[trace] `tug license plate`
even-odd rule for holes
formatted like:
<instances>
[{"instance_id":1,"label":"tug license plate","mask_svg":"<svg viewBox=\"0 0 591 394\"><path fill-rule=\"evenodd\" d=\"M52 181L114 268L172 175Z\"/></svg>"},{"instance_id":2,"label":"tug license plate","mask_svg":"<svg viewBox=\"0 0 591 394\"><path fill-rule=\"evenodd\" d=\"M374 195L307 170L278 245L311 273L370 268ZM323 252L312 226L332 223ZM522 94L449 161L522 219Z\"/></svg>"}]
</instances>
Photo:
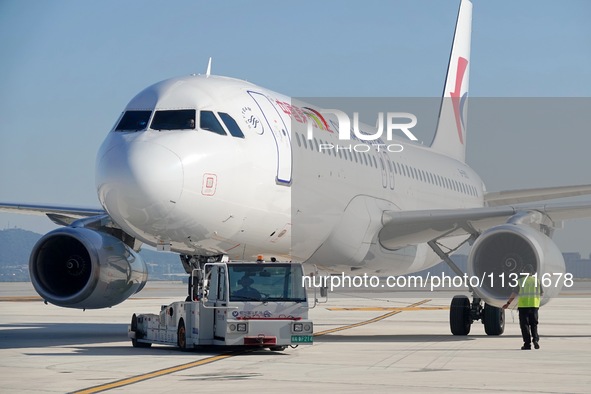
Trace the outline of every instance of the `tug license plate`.
<instances>
[{"instance_id":1,"label":"tug license plate","mask_svg":"<svg viewBox=\"0 0 591 394\"><path fill-rule=\"evenodd\" d=\"M291 338L291 342L294 343L312 343L313 341L313 336L309 335L292 335Z\"/></svg>"}]
</instances>

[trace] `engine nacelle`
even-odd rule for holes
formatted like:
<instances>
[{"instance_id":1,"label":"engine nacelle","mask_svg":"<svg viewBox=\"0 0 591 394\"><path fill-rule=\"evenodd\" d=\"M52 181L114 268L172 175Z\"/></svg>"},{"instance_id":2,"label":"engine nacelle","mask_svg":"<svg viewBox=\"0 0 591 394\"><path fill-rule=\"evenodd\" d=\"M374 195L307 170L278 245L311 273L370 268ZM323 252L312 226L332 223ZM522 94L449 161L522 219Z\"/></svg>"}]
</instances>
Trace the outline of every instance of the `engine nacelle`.
<instances>
[{"instance_id":1,"label":"engine nacelle","mask_svg":"<svg viewBox=\"0 0 591 394\"><path fill-rule=\"evenodd\" d=\"M544 283L541 303L544 304L561 291L564 278L558 276L565 273L565 264L562 254L554 242L547 236L529 226L516 224L504 224L490 229L481 234L472 247L468 260L468 274L484 280L480 287L474 289L477 295L490 305L501 307L505 304L513 292L518 292L518 288L514 287L517 278L521 278L520 274L524 272L527 265L531 265L536 273L540 282Z\"/></svg>"},{"instance_id":2,"label":"engine nacelle","mask_svg":"<svg viewBox=\"0 0 591 394\"><path fill-rule=\"evenodd\" d=\"M120 240L108 234L85 228L64 227L55 230L42 237L33 248L29 263L29 269L32 283L35 289L44 300L61 307L85 309L95 309L109 307L120 303L143 288L147 280L147 267L139 255Z\"/></svg>"}]
</instances>

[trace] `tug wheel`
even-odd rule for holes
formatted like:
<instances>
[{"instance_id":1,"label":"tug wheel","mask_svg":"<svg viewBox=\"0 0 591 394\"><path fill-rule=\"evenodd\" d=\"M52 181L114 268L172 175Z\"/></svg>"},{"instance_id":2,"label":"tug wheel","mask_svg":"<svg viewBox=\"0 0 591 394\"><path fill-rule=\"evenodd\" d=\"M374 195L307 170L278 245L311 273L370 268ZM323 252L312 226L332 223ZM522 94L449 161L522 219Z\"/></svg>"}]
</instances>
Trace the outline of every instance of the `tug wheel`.
<instances>
[{"instance_id":1,"label":"tug wheel","mask_svg":"<svg viewBox=\"0 0 591 394\"><path fill-rule=\"evenodd\" d=\"M181 318L178 325L177 332L177 346L182 350L186 349L187 348L186 335L186 331L183 319Z\"/></svg>"},{"instance_id":2,"label":"tug wheel","mask_svg":"<svg viewBox=\"0 0 591 394\"><path fill-rule=\"evenodd\" d=\"M135 333L135 338L131 338L132 344L132 346L136 348L147 348L151 347L151 343L140 342L136 339L138 339L138 327L137 318L136 314L133 314L131 322L131 331Z\"/></svg>"}]
</instances>

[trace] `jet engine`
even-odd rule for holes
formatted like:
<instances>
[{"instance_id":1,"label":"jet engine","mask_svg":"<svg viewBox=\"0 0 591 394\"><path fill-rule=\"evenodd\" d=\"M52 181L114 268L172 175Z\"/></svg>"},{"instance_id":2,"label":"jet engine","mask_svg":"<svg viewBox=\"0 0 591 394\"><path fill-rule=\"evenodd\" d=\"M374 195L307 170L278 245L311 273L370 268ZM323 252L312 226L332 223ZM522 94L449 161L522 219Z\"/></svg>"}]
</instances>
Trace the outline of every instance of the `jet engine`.
<instances>
[{"instance_id":1,"label":"jet engine","mask_svg":"<svg viewBox=\"0 0 591 394\"><path fill-rule=\"evenodd\" d=\"M109 307L120 303L143 288L147 280L147 267L139 255L117 238L106 233L80 227L65 227L54 230L42 237L33 248L29 263L29 269L32 283L35 289L44 300L58 306L83 309L95 309Z\"/></svg>"},{"instance_id":2,"label":"jet engine","mask_svg":"<svg viewBox=\"0 0 591 394\"><path fill-rule=\"evenodd\" d=\"M498 307L502 307L510 297L512 293L518 293L518 283L530 266L537 275L543 290L542 305L551 298L558 295L564 282L565 263L562 254L554 242L544 234L527 225L519 224L504 224L490 229L481 234L472 247L468 260L468 273L471 278L477 277L481 281L480 286L474 288L476 295L489 304Z\"/></svg>"}]
</instances>

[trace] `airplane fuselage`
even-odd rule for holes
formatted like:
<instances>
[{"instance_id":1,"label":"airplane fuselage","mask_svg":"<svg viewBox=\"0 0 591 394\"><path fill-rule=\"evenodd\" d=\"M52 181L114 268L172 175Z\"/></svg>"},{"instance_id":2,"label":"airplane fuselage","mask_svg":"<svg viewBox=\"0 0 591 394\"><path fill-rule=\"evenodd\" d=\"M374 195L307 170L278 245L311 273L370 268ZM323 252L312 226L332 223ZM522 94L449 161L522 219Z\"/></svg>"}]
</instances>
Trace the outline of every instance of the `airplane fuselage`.
<instances>
[{"instance_id":1,"label":"airplane fuselage","mask_svg":"<svg viewBox=\"0 0 591 394\"><path fill-rule=\"evenodd\" d=\"M171 250L188 255L208 255L227 254L233 259L247 259L260 255L314 262L323 266L365 267L372 271L409 272L430 266L439 259L424 245L412 246L412 240L406 240L407 245L384 247L378 238L382 212L481 207L483 203L484 186L477 174L464 163L402 138L388 142L403 146L402 152L389 152L386 148L355 151L354 143L340 140L329 123L322 125L307 109L308 105L244 81L217 76L188 76L159 82L138 94L129 104L101 147L97 157L96 178L99 200L114 222L126 232L149 245L170 245ZM314 124L312 141L307 138L308 121ZM340 247L351 242L360 244L353 247ZM320 149L331 145L342 149ZM451 239L449 244L458 244L458 239ZM187 118L190 124L179 124Z\"/></svg>"}]
</instances>

